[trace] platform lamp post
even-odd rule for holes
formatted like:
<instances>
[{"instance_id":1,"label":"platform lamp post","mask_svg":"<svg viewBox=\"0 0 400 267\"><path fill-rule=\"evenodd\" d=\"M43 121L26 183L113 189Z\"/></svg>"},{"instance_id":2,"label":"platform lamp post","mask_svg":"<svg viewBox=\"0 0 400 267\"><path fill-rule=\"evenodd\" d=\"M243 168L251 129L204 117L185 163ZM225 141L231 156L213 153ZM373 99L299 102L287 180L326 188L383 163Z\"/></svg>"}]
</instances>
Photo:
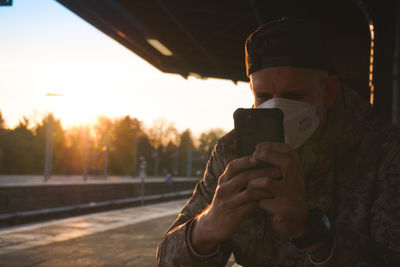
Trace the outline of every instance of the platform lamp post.
<instances>
[{"instance_id":1,"label":"platform lamp post","mask_svg":"<svg viewBox=\"0 0 400 267\"><path fill-rule=\"evenodd\" d=\"M85 144L84 161L84 172L83 179L86 183L88 176L88 159L89 141L89 129L87 126L85 133Z\"/></svg>"},{"instance_id":2,"label":"platform lamp post","mask_svg":"<svg viewBox=\"0 0 400 267\"><path fill-rule=\"evenodd\" d=\"M107 179L108 175L108 163L109 147L109 138L108 135L105 139L105 144L106 148L105 151L104 166L104 170L103 168L104 174L104 178Z\"/></svg>"},{"instance_id":3,"label":"platform lamp post","mask_svg":"<svg viewBox=\"0 0 400 267\"><path fill-rule=\"evenodd\" d=\"M133 177L137 177L137 160L138 154L137 150L138 136L139 130L138 132L138 127L137 125L135 130L134 147L134 157L133 168L131 176Z\"/></svg>"},{"instance_id":4,"label":"platform lamp post","mask_svg":"<svg viewBox=\"0 0 400 267\"><path fill-rule=\"evenodd\" d=\"M44 177L44 182L48 181L51 175L52 168L52 164L53 144L53 116L54 115L50 114L48 115L47 128L46 139L45 152L45 156ZM50 93L46 93L46 96L63 96L62 94Z\"/></svg>"}]
</instances>

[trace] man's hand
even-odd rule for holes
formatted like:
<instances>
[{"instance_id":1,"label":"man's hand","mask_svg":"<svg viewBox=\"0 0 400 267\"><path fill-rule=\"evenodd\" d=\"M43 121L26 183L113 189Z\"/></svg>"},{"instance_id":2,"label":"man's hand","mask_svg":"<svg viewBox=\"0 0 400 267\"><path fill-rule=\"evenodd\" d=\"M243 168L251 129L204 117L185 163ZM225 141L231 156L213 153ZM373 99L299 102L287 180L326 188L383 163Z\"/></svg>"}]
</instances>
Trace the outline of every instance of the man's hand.
<instances>
[{"instance_id":1,"label":"man's hand","mask_svg":"<svg viewBox=\"0 0 400 267\"><path fill-rule=\"evenodd\" d=\"M209 207L198 216L195 221L193 226L191 243L196 251L202 254L206 254L213 250L216 245L230 238L236 231L248 213L258 206L258 200L263 199L267 199L275 197L268 189L262 188L251 188L247 187L250 180L262 177L277 177L276 168L254 169L249 169L257 165L257 161L251 155L234 160L229 163L224 172L219 178L217 187L212 202Z\"/></svg>"},{"instance_id":2,"label":"man's hand","mask_svg":"<svg viewBox=\"0 0 400 267\"><path fill-rule=\"evenodd\" d=\"M307 222L308 208L306 200L304 181L304 174L299 162L297 153L289 146L285 144L265 142L257 145L256 150L252 156L258 160L267 162L280 168L282 179L274 179L270 177L263 177L251 180L248 185L248 189L261 190L266 190L275 195L275 199L263 199L258 202L259 207L274 214L273 222L275 230L287 238L295 238L301 236L307 229Z\"/></svg>"}]
</instances>

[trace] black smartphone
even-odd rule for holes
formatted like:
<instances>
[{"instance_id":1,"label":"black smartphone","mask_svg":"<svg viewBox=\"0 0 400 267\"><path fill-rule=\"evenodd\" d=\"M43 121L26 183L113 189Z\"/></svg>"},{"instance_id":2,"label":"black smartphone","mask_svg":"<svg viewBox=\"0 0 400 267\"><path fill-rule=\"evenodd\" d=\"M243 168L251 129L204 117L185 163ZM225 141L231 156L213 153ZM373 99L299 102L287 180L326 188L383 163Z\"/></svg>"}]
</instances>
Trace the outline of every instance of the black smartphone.
<instances>
[{"instance_id":1,"label":"black smartphone","mask_svg":"<svg viewBox=\"0 0 400 267\"><path fill-rule=\"evenodd\" d=\"M249 109L239 108L233 113L236 142L236 151L237 157L241 157L252 154L255 150L257 144L264 142L273 142L284 143L283 113L279 108L267 109L259 109L255 108ZM258 165L261 167L271 166L270 164L263 162Z\"/></svg>"}]
</instances>

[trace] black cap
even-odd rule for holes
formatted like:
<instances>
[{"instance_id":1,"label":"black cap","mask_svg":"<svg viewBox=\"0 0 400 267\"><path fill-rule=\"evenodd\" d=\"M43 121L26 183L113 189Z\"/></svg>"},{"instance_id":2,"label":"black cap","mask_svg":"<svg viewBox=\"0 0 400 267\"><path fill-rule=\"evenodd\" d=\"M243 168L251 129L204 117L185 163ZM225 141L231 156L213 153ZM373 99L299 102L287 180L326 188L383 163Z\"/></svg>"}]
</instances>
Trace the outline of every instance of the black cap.
<instances>
[{"instance_id":1,"label":"black cap","mask_svg":"<svg viewBox=\"0 0 400 267\"><path fill-rule=\"evenodd\" d=\"M245 43L246 63L246 72L247 76L254 72L264 68L282 66L290 66L302 68L325 70L330 74L334 73L330 57L328 52L326 40L323 31L316 22L309 20L288 17L262 25L249 36Z\"/></svg>"}]
</instances>

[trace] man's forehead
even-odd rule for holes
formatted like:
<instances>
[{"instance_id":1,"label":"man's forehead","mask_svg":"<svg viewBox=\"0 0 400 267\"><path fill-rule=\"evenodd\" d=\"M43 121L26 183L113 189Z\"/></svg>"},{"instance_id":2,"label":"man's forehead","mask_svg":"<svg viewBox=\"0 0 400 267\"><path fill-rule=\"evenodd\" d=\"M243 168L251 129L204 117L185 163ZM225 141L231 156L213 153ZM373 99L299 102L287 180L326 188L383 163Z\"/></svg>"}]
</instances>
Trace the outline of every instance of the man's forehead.
<instances>
[{"instance_id":1,"label":"man's forehead","mask_svg":"<svg viewBox=\"0 0 400 267\"><path fill-rule=\"evenodd\" d=\"M255 72L250 75L250 80L253 87L264 86L276 87L282 89L286 88L290 90L304 86L309 87L319 86L321 82L324 78L328 76L327 71L308 69L304 68L300 68L288 66L284 66L280 67L275 67L265 68L261 70Z\"/></svg>"}]
</instances>

